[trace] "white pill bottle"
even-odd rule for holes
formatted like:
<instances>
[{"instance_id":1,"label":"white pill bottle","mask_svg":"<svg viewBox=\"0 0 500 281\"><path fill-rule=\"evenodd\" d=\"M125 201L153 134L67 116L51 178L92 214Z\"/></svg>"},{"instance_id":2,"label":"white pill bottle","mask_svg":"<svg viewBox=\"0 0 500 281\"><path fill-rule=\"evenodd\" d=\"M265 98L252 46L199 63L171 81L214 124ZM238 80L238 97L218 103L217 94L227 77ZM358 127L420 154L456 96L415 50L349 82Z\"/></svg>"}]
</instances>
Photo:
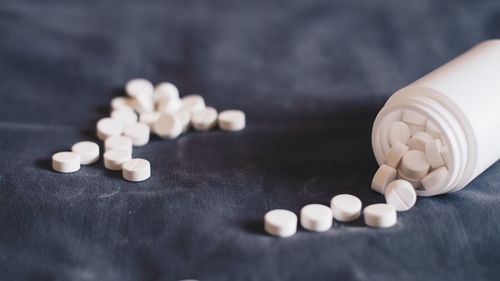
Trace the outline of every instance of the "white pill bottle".
<instances>
[{"instance_id":1,"label":"white pill bottle","mask_svg":"<svg viewBox=\"0 0 500 281\"><path fill-rule=\"evenodd\" d=\"M471 181L500 158L500 40L489 40L478 44L466 52L393 94L388 100L378 114L373 125L372 134L372 145L376 160L381 165L385 161L385 156L389 149L388 132L390 125L401 119L401 115L404 110L409 110L417 112L423 115L437 126L440 131L440 138L447 149L445 160L448 171L447 179L438 187L427 190L417 190L418 196L429 196L458 191L463 188Z\"/></svg>"}]
</instances>

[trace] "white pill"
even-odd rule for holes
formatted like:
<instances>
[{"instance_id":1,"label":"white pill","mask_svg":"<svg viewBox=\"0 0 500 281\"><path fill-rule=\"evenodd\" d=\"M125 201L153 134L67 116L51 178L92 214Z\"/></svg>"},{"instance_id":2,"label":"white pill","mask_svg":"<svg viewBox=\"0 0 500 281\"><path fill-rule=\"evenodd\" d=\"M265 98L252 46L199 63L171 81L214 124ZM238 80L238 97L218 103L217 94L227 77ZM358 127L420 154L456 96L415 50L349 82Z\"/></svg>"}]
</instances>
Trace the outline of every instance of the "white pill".
<instances>
[{"instance_id":1,"label":"white pill","mask_svg":"<svg viewBox=\"0 0 500 281\"><path fill-rule=\"evenodd\" d=\"M441 148L441 154L445 163L446 167L447 166L451 163L452 159L452 154L450 149L447 145L443 145Z\"/></svg>"},{"instance_id":2,"label":"white pill","mask_svg":"<svg viewBox=\"0 0 500 281\"><path fill-rule=\"evenodd\" d=\"M407 124L410 130L410 137L414 136L415 134L419 132L422 132L426 129L424 128L426 127L412 124L407 123L409 124Z\"/></svg>"},{"instance_id":3,"label":"white pill","mask_svg":"<svg viewBox=\"0 0 500 281\"><path fill-rule=\"evenodd\" d=\"M157 84L154 89L154 101L157 102L163 99L170 99L172 98L179 99L179 93L178 89L174 84L167 82L163 82L158 84Z\"/></svg>"},{"instance_id":4,"label":"white pill","mask_svg":"<svg viewBox=\"0 0 500 281\"><path fill-rule=\"evenodd\" d=\"M128 152L131 154L132 152L132 141L129 137L125 136L114 136L107 138L104 143L105 151L112 150L120 150Z\"/></svg>"},{"instance_id":5,"label":"white pill","mask_svg":"<svg viewBox=\"0 0 500 281\"><path fill-rule=\"evenodd\" d=\"M422 131L417 133L409 140L408 145L409 149L412 150L418 150L424 152L425 152L425 147L427 142L434 141L434 138L430 135L425 132Z\"/></svg>"},{"instance_id":6,"label":"white pill","mask_svg":"<svg viewBox=\"0 0 500 281\"><path fill-rule=\"evenodd\" d=\"M264 219L264 228L266 232L272 235L283 237L290 237L296 233L297 225L298 220L296 215L292 212L287 210L281 209L276 209L270 211L265 214Z\"/></svg>"},{"instance_id":7,"label":"white pill","mask_svg":"<svg viewBox=\"0 0 500 281\"><path fill-rule=\"evenodd\" d=\"M410 150L404 154L399 168L404 175L412 179L420 179L426 175L430 167L430 165L425 155L422 151L414 150Z\"/></svg>"},{"instance_id":8,"label":"white pill","mask_svg":"<svg viewBox=\"0 0 500 281\"><path fill-rule=\"evenodd\" d=\"M407 144L410 137L410 131L408 126L405 122L397 121L392 124L389 130L388 137L389 145L391 146L397 143Z\"/></svg>"},{"instance_id":9,"label":"white pill","mask_svg":"<svg viewBox=\"0 0 500 281\"><path fill-rule=\"evenodd\" d=\"M331 199L330 204L332 211L333 218L339 221L344 222L356 220L360 215L362 204L360 200L355 196L348 194L341 194L335 196Z\"/></svg>"},{"instance_id":10,"label":"white pill","mask_svg":"<svg viewBox=\"0 0 500 281\"><path fill-rule=\"evenodd\" d=\"M440 130L435 123L430 120L427 120L426 123L425 131L429 134L435 138L439 138L441 136L441 132Z\"/></svg>"},{"instance_id":11,"label":"white pill","mask_svg":"<svg viewBox=\"0 0 500 281\"><path fill-rule=\"evenodd\" d=\"M135 112L124 109L118 109L120 110L115 110L111 112L110 117L116 120L118 120L122 122L125 125L133 124L137 122L138 118Z\"/></svg>"},{"instance_id":12,"label":"white pill","mask_svg":"<svg viewBox=\"0 0 500 281\"><path fill-rule=\"evenodd\" d=\"M142 146L148 143L150 138L150 130L149 126L143 123L134 123L136 124L127 125L124 130L124 134L125 136L130 138L134 146Z\"/></svg>"},{"instance_id":13,"label":"white pill","mask_svg":"<svg viewBox=\"0 0 500 281\"><path fill-rule=\"evenodd\" d=\"M151 175L150 162L144 159L138 158L134 158L123 163L122 170L123 178L128 181L135 181L133 182L142 181L148 179Z\"/></svg>"},{"instance_id":14,"label":"white pill","mask_svg":"<svg viewBox=\"0 0 500 281\"><path fill-rule=\"evenodd\" d=\"M122 170L122 166L126 161L131 160L131 152L122 150L111 149L111 150L106 151L103 156L104 160L104 165L107 169L115 171Z\"/></svg>"},{"instance_id":15,"label":"white pill","mask_svg":"<svg viewBox=\"0 0 500 281\"><path fill-rule=\"evenodd\" d=\"M203 110L197 111L193 113L191 118L191 122L194 128L195 129L199 131L206 131L210 130L215 127L215 126L217 122L217 111L212 107L205 107Z\"/></svg>"},{"instance_id":16,"label":"white pill","mask_svg":"<svg viewBox=\"0 0 500 281\"><path fill-rule=\"evenodd\" d=\"M430 190L442 188L442 187L446 180L448 176L448 169L444 166L434 170L421 179L421 183L424 189L426 190Z\"/></svg>"},{"instance_id":17,"label":"white pill","mask_svg":"<svg viewBox=\"0 0 500 281\"><path fill-rule=\"evenodd\" d=\"M365 224L372 227L376 227L385 228L390 227L396 224L397 220L397 216L396 209L392 206L387 204L380 203L376 204L373 204L366 207L363 212L364 216Z\"/></svg>"},{"instance_id":18,"label":"white pill","mask_svg":"<svg viewBox=\"0 0 500 281\"><path fill-rule=\"evenodd\" d=\"M139 117L139 121L149 126L151 130L153 127L155 122L160 118L161 114L161 112L155 111L151 111L147 112L144 112L140 113Z\"/></svg>"},{"instance_id":19,"label":"white pill","mask_svg":"<svg viewBox=\"0 0 500 281\"><path fill-rule=\"evenodd\" d=\"M441 154L441 150L442 144L439 138L426 143L425 152L428 160L432 168L435 169L445 165L444 160Z\"/></svg>"},{"instance_id":20,"label":"white pill","mask_svg":"<svg viewBox=\"0 0 500 281\"><path fill-rule=\"evenodd\" d=\"M243 112L239 110L226 110L219 113L218 118L218 122L220 129L227 131L238 131L243 129L246 125L246 120L244 112Z\"/></svg>"},{"instance_id":21,"label":"white pill","mask_svg":"<svg viewBox=\"0 0 500 281\"><path fill-rule=\"evenodd\" d=\"M159 112L166 113L172 113L176 112L180 110L182 106L182 101L178 98L162 98L158 103L157 109Z\"/></svg>"},{"instance_id":22,"label":"white pill","mask_svg":"<svg viewBox=\"0 0 500 281\"><path fill-rule=\"evenodd\" d=\"M154 88L151 82L145 79L140 78L136 78L131 80L127 82L125 86L125 90L128 95L132 97L134 97L141 94L147 94L151 96L152 97L154 90Z\"/></svg>"},{"instance_id":23,"label":"white pill","mask_svg":"<svg viewBox=\"0 0 500 281\"><path fill-rule=\"evenodd\" d=\"M332 225L333 221L332 209L324 205L318 204L309 204L302 208L300 212L300 221L303 228L308 230L320 232L326 231L330 229Z\"/></svg>"},{"instance_id":24,"label":"white pill","mask_svg":"<svg viewBox=\"0 0 500 281\"><path fill-rule=\"evenodd\" d=\"M391 167L396 168L397 168L403 156L409 149L407 146L401 143L396 143L391 146L391 147L387 153L386 158L384 163Z\"/></svg>"},{"instance_id":25,"label":"white pill","mask_svg":"<svg viewBox=\"0 0 500 281\"><path fill-rule=\"evenodd\" d=\"M411 110L405 110L403 113L403 115L402 120L407 123L420 126L425 126L426 124L426 117L419 113Z\"/></svg>"},{"instance_id":26,"label":"white pill","mask_svg":"<svg viewBox=\"0 0 500 281\"><path fill-rule=\"evenodd\" d=\"M396 169L385 164L384 164L379 167L374 176L372 180L371 187L373 190L383 194L387 185L395 179L397 175L397 173Z\"/></svg>"},{"instance_id":27,"label":"white pill","mask_svg":"<svg viewBox=\"0 0 500 281\"><path fill-rule=\"evenodd\" d=\"M52 157L52 166L55 171L63 173L71 173L79 170L80 168L80 156L78 153L72 152L57 152L59 153L55 153Z\"/></svg>"},{"instance_id":28,"label":"white pill","mask_svg":"<svg viewBox=\"0 0 500 281\"><path fill-rule=\"evenodd\" d=\"M183 125L180 119L176 116L168 113L164 113L154 124L154 129L155 133L164 138L173 139L177 137L181 134L183 129Z\"/></svg>"},{"instance_id":29,"label":"white pill","mask_svg":"<svg viewBox=\"0 0 500 281\"><path fill-rule=\"evenodd\" d=\"M413 186L410 182L402 179L397 179L390 183L387 187L385 191L385 197L387 204L392 206L398 211L405 211L413 207L416 201L417 197L415 190Z\"/></svg>"},{"instance_id":30,"label":"white pill","mask_svg":"<svg viewBox=\"0 0 500 281\"><path fill-rule=\"evenodd\" d=\"M411 185L412 183L413 188L419 190L421 187L420 179L412 179L403 174L399 168L398 171L397 179L402 179L408 181Z\"/></svg>"},{"instance_id":31,"label":"white pill","mask_svg":"<svg viewBox=\"0 0 500 281\"><path fill-rule=\"evenodd\" d=\"M189 95L182 97L181 102L182 100L182 107L187 109L191 111L191 113L198 111L199 111L205 108L205 102L202 96L194 94L190 95Z\"/></svg>"},{"instance_id":32,"label":"white pill","mask_svg":"<svg viewBox=\"0 0 500 281\"><path fill-rule=\"evenodd\" d=\"M177 112L174 115L181 121L182 127L182 132L186 132L189 128L191 124L191 116L192 116L191 112L187 109L183 108L184 109L181 109Z\"/></svg>"},{"instance_id":33,"label":"white pill","mask_svg":"<svg viewBox=\"0 0 500 281\"><path fill-rule=\"evenodd\" d=\"M80 155L80 164L85 165L91 164L97 162L99 158L99 145L93 142L87 141L82 141L74 144L71 149L72 151Z\"/></svg>"},{"instance_id":34,"label":"white pill","mask_svg":"<svg viewBox=\"0 0 500 281\"><path fill-rule=\"evenodd\" d=\"M135 114L135 112L133 108L131 107L122 107L111 111L111 113L115 112L119 112L123 114L127 113L130 114Z\"/></svg>"},{"instance_id":35,"label":"white pill","mask_svg":"<svg viewBox=\"0 0 500 281\"><path fill-rule=\"evenodd\" d=\"M105 140L109 137L113 136L117 136L121 135L123 131L125 126L124 126L123 122L120 121L115 119L109 118L103 118L98 121L96 125L97 133L98 138L104 141Z\"/></svg>"},{"instance_id":36,"label":"white pill","mask_svg":"<svg viewBox=\"0 0 500 281\"><path fill-rule=\"evenodd\" d=\"M143 93L138 93L133 99L133 108L139 113L152 111L154 110L154 106L153 97L151 94Z\"/></svg>"},{"instance_id":37,"label":"white pill","mask_svg":"<svg viewBox=\"0 0 500 281\"><path fill-rule=\"evenodd\" d=\"M130 98L124 97L114 97L111 102L111 106L112 110L127 109L133 110L132 109L132 101Z\"/></svg>"}]
</instances>

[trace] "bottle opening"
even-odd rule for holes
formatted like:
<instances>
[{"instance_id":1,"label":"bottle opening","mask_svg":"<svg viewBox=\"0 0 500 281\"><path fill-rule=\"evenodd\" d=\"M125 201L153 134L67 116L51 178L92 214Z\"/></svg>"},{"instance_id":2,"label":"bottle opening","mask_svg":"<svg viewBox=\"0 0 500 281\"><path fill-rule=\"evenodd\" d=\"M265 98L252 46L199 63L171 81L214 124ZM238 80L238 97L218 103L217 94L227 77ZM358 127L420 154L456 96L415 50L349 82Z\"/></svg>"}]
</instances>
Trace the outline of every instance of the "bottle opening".
<instances>
[{"instance_id":1,"label":"bottle opening","mask_svg":"<svg viewBox=\"0 0 500 281\"><path fill-rule=\"evenodd\" d=\"M430 196L458 190L465 186L462 182L463 175L467 161L467 147L463 132L456 119L449 111L433 99L423 96L407 96L389 100L377 116L372 130L372 143L375 156L379 165L384 164L393 145L398 142L407 146L408 150L397 165L398 177L409 181L415 188L418 196Z\"/></svg>"}]
</instances>

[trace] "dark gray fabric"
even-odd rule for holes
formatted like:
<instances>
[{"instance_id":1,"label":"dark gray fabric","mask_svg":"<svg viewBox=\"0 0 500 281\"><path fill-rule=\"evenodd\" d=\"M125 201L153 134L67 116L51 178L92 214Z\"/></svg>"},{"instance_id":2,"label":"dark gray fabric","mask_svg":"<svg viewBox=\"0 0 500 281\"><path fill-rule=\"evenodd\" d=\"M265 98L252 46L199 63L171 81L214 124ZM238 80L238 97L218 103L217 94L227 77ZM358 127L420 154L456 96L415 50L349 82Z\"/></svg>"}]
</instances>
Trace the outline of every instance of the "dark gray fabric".
<instances>
[{"instance_id":1,"label":"dark gray fabric","mask_svg":"<svg viewBox=\"0 0 500 281\"><path fill-rule=\"evenodd\" d=\"M9 0L0 2L0 280L173 280L192 277L202 280L446 280L498 280L500 272L499 164L495 164L460 193L420 199L411 211L399 214L399 224L389 229L366 228L361 219L352 223L336 223L330 231L320 234L301 231L287 240L264 235L262 218L267 210L284 207L297 213L307 203L327 203L337 193L349 193L359 196L365 205L383 201L383 197L369 190L371 177L377 167L370 146L371 122L390 94L484 39L498 36L500 29L500 3L496 1L364 1L280 0L156 1L30 1ZM134 149L134 156L151 160L153 177L142 183L130 183L122 180L120 173L104 170L102 160L73 174L57 174L50 169L50 156L80 140L95 140L94 128L96 120L108 114L110 98L123 94L123 84L133 77L145 77L155 82L172 81L185 93L200 93L217 109L239 108L247 112L248 128L235 134L216 131L205 133L190 132L171 142L153 137L149 145Z\"/></svg>"}]
</instances>

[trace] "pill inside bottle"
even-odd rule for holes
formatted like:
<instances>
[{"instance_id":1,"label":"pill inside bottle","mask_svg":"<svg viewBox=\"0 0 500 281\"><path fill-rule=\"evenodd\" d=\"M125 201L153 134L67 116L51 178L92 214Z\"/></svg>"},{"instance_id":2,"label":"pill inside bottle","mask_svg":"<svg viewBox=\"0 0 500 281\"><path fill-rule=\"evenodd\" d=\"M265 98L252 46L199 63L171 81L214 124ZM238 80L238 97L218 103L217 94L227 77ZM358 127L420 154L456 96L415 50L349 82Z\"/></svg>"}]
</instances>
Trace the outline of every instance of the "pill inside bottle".
<instances>
[{"instance_id":1,"label":"pill inside bottle","mask_svg":"<svg viewBox=\"0 0 500 281\"><path fill-rule=\"evenodd\" d=\"M387 101L378 114L372 127L372 145L376 160L381 165L385 162L388 154L395 142L401 142L398 146L405 145L412 149L421 151L430 157L431 168L427 171L428 175L439 169L440 180L435 182L433 186L423 185L416 191L419 196L431 196L460 190L500 158L500 85L500 40L489 40L479 44L447 63L393 94ZM401 130L401 135L395 135L395 128L405 128L401 121L410 128L418 127L408 140L406 131ZM420 180L422 174L406 175L410 180ZM425 153L426 146L434 150ZM419 179L409 178L418 175ZM404 172L406 169L397 169Z\"/></svg>"}]
</instances>

